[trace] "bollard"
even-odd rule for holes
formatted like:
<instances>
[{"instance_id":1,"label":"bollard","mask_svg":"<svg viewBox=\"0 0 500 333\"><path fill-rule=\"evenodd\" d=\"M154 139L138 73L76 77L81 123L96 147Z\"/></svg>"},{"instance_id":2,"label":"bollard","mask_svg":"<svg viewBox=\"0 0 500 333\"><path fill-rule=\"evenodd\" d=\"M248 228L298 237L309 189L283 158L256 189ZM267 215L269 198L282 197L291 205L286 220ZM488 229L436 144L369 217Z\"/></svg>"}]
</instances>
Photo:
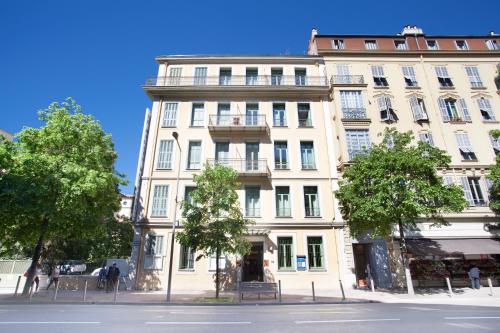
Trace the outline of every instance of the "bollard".
<instances>
[{"instance_id":1,"label":"bollard","mask_svg":"<svg viewBox=\"0 0 500 333\"><path fill-rule=\"evenodd\" d=\"M15 290L14 297L17 297L18 290L22 276L18 276L18 280L17 281Z\"/></svg>"},{"instance_id":2,"label":"bollard","mask_svg":"<svg viewBox=\"0 0 500 333\"><path fill-rule=\"evenodd\" d=\"M449 277L446 277L446 281L448 288L449 292L449 296L452 297L453 295L453 293Z\"/></svg>"},{"instance_id":3,"label":"bollard","mask_svg":"<svg viewBox=\"0 0 500 333\"><path fill-rule=\"evenodd\" d=\"M279 299L280 304L282 302L282 298L281 285L281 280L279 280L278 283Z\"/></svg>"},{"instance_id":4,"label":"bollard","mask_svg":"<svg viewBox=\"0 0 500 333\"><path fill-rule=\"evenodd\" d=\"M488 280L488 284L490 291L490 296L494 296L492 283L491 278L486 279Z\"/></svg>"},{"instance_id":5,"label":"bollard","mask_svg":"<svg viewBox=\"0 0 500 333\"><path fill-rule=\"evenodd\" d=\"M345 300L346 299L344 290L343 285L341 280L339 280L339 282L342 294L342 300Z\"/></svg>"},{"instance_id":6,"label":"bollard","mask_svg":"<svg viewBox=\"0 0 500 333\"><path fill-rule=\"evenodd\" d=\"M84 289L83 298L84 303L86 300L87 293L88 281L89 280L85 279Z\"/></svg>"},{"instance_id":7,"label":"bollard","mask_svg":"<svg viewBox=\"0 0 500 333\"><path fill-rule=\"evenodd\" d=\"M55 302L57 298L59 283L59 282L58 280L55 284L54 294L53 297L53 301Z\"/></svg>"},{"instance_id":8,"label":"bollard","mask_svg":"<svg viewBox=\"0 0 500 333\"><path fill-rule=\"evenodd\" d=\"M370 283L371 291L374 292L375 292L374 283L373 279L374 278L370 277Z\"/></svg>"},{"instance_id":9,"label":"bollard","mask_svg":"<svg viewBox=\"0 0 500 333\"><path fill-rule=\"evenodd\" d=\"M115 287L114 296L114 304L116 304L117 298L117 294L119 287L119 282L120 284L119 279L116 283Z\"/></svg>"},{"instance_id":10,"label":"bollard","mask_svg":"<svg viewBox=\"0 0 500 333\"><path fill-rule=\"evenodd\" d=\"M314 282L313 280L312 283L312 295L313 301L316 301L315 293Z\"/></svg>"}]
</instances>

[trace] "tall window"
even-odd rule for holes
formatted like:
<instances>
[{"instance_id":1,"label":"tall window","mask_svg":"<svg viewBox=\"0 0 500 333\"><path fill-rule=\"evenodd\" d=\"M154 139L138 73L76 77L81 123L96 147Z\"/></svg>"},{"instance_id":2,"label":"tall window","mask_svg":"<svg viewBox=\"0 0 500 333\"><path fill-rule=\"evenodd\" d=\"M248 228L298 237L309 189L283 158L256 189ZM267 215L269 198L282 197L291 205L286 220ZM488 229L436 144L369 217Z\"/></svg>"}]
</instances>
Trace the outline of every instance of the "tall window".
<instances>
[{"instance_id":1,"label":"tall window","mask_svg":"<svg viewBox=\"0 0 500 333\"><path fill-rule=\"evenodd\" d=\"M398 40L394 41L395 48L398 50L407 50L407 45L405 41L403 40Z\"/></svg>"},{"instance_id":2,"label":"tall window","mask_svg":"<svg viewBox=\"0 0 500 333\"><path fill-rule=\"evenodd\" d=\"M259 120L259 104L257 103L247 103L246 105L246 109L245 124L248 126L255 126L259 125L260 121ZM234 123L234 118L233 120L233 125Z\"/></svg>"},{"instance_id":3,"label":"tall window","mask_svg":"<svg viewBox=\"0 0 500 333\"><path fill-rule=\"evenodd\" d=\"M324 268L324 260L323 240L321 236L317 236L311 237L307 237L308 256L309 262L309 269L320 269Z\"/></svg>"},{"instance_id":4,"label":"tall window","mask_svg":"<svg viewBox=\"0 0 500 333\"><path fill-rule=\"evenodd\" d=\"M418 83L416 77L415 71L413 66L403 66L402 69L405 82L407 87L417 87L418 85Z\"/></svg>"},{"instance_id":5,"label":"tall window","mask_svg":"<svg viewBox=\"0 0 500 333\"><path fill-rule=\"evenodd\" d=\"M350 74L349 66L346 64L337 64L336 67L337 76L335 78L336 83L346 84L353 83Z\"/></svg>"},{"instance_id":6,"label":"tall window","mask_svg":"<svg viewBox=\"0 0 500 333\"><path fill-rule=\"evenodd\" d=\"M370 149L371 145L369 134L368 130L358 129L346 129L346 138L349 157L349 160L353 160L356 156L361 155L368 151Z\"/></svg>"},{"instance_id":7,"label":"tall window","mask_svg":"<svg viewBox=\"0 0 500 333\"><path fill-rule=\"evenodd\" d=\"M303 141L305 142L300 142L301 158L302 164L302 169L316 169L315 162L314 150L314 146L313 142L309 141Z\"/></svg>"},{"instance_id":8,"label":"tall window","mask_svg":"<svg viewBox=\"0 0 500 333\"><path fill-rule=\"evenodd\" d=\"M273 126L278 127L283 127L287 126L286 114L285 103L273 103Z\"/></svg>"},{"instance_id":9,"label":"tall window","mask_svg":"<svg viewBox=\"0 0 500 333\"><path fill-rule=\"evenodd\" d=\"M374 50L378 49L377 42L374 40L365 40L365 48L368 50Z\"/></svg>"},{"instance_id":10,"label":"tall window","mask_svg":"<svg viewBox=\"0 0 500 333\"><path fill-rule=\"evenodd\" d=\"M219 85L230 85L231 83L232 72L231 68L220 68L219 73Z\"/></svg>"},{"instance_id":11,"label":"tall window","mask_svg":"<svg viewBox=\"0 0 500 333\"><path fill-rule=\"evenodd\" d=\"M144 269L150 269L161 270L163 263L163 236L156 235L151 233L146 235L145 239L144 248Z\"/></svg>"},{"instance_id":12,"label":"tall window","mask_svg":"<svg viewBox=\"0 0 500 333\"><path fill-rule=\"evenodd\" d=\"M274 144L275 166L276 169L287 169L289 168L288 161L288 153L287 142L285 141L276 141Z\"/></svg>"},{"instance_id":13,"label":"tall window","mask_svg":"<svg viewBox=\"0 0 500 333\"><path fill-rule=\"evenodd\" d=\"M277 186L276 189L276 213L278 217L291 217L290 191L290 188L287 186Z\"/></svg>"},{"instance_id":14,"label":"tall window","mask_svg":"<svg viewBox=\"0 0 500 333\"><path fill-rule=\"evenodd\" d=\"M258 69L256 68L246 68L246 85L257 85L258 83Z\"/></svg>"},{"instance_id":15,"label":"tall window","mask_svg":"<svg viewBox=\"0 0 500 333\"><path fill-rule=\"evenodd\" d=\"M261 216L260 207L260 187L258 186L246 186L245 189L245 208L246 216L253 217L259 217Z\"/></svg>"},{"instance_id":16,"label":"tall window","mask_svg":"<svg viewBox=\"0 0 500 333\"><path fill-rule=\"evenodd\" d=\"M463 176L465 177L460 177L462 187L464 192L464 196L470 206L484 206L487 204L485 199L481 190L480 181L480 177L467 177Z\"/></svg>"},{"instance_id":17,"label":"tall window","mask_svg":"<svg viewBox=\"0 0 500 333\"><path fill-rule=\"evenodd\" d=\"M448 73L447 67L443 66L436 66L435 69L438 81L442 89L443 88L449 88L453 87L453 83Z\"/></svg>"},{"instance_id":18,"label":"tall window","mask_svg":"<svg viewBox=\"0 0 500 333\"><path fill-rule=\"evenodd\" d=\"M176 127L177 115L178 103L166 103L165 105L165 109L162 123L162 127Z\"/></svg>"},{"instance_id":19,"label":"tall window","mask_svg":"<svg viewBox=\"0 0 500 333\"><path fill-rule=\"evenodd\" d=\"M496 40L487 40L486 43L487 48L490 50L500 50L500 46L497 42Z\"/></svg>"},{"instance_id":20,"label":"tall window","mask_svg":"<svg viewBox=\"0 0 500 333\"><path fill-rule=\"evenodd\" d=\"M167 211L168 189L168 185L155 185L153 191L152 210L151 215L155 217L167 217Z\"/></svg>"},{"instance_id":21,"label":"tall window","mask_svg":"<svg viewBox=\"0 0 500 333\"><path fill-rule=\"evenodd\" d=\"M204 104L202 103L193 103L191 117L191 126L195 127L204 125Z\"/></svg>"},{"instance_id":22,"label":"tall window","mask_svg":"<svg viewBox=\"0 0 500 333\"><path fill-rule=\"evenodd\" d=\"M217 125L227 125L231 124L231 116L230 103L218 103L217 108Z\"/></svg>"},{"instance_id":23,"label":"tall window","mask_svg":"<svg viewBox=\"0 0 500 333\"><path fill-rule=\"evenodd\" d=\"M481 114L483 119L484 120L488 121L492 121L496 120L496 118L491 106L491 104L489 100L483 97L477 99L477 103Z\"/></svg>"},{"instance_id":24,"label":"tall window","mask_svg":"<svg viewBox=\"0 0 500 333\"><path fill-rule=\"evenodd\" d=\"M173 145L174 140L161 140L159 145L157 163L157 169L172 169L172 165Z\"/></svg>"},{"instance_id":25,"label":"tall window","mask_svg":"<svg viewBox=\"0 0 500 333\"><path fill-rule=\"evenodd\" d=\"M195 68L194 83L196 85L206 85L207 81L207 67L197 67Z\"/></svg>"},{"instance_id":26,"label":"tall window","mask_svg":"<svg viewBox=\"0 0 500 333\"><path fill-rule=\"evenodd\" d=\"M278 249L278 269L293 269L293 237L277 237Z\"/></svg>"},{"instance_id":27,"label":"tall window","mask_svg":"<svg viewBox=\"0 0 500 333\"><path fill-rule=\"evenodd\" d=\"M189 203L192 204L193 204L192 192L197 188L194 186L186 186L185 189L184 196L184 200ZM185 216L184 207L182 207L183 208L182 212L184 218Z\"/></svg>"},{"instance_id":28,"label":"tall window","mask_svg":"<svg viewBox=\"0 0 500 333\"><path fill-rule=\"evenodd\" d=\"M456 47L459 50L468 50L468 46L466 41L464 40L457 40L455 41Z\"/></svg>"},{"instance_id":29,"label":"tall window","mask_svg":"<svg viewBox=\"0 0 500 333\"><path fill-rule=\"evenodd\" d=\"M170 68L168 79L168 85L175 86L176 86L180 85L182 72L182 68L180 67L174 67Z\"/></svg>"},{"instance_id":30,"label":"tall window","mask_svg":"<svg viewBox=\"0 0 500 333\"><path fill-rule=\"evenodd\" d=\"M421 121L428 120L428 117L425 105L423 98L420 98L416 96L412 96L409 100L411 110L415 121Z\"/></svg>"},{"instance_id":31,"label":"tall window","mask_svg":"<svg viewBox=\"0 0 500 333\"><path fill-rule=\"evenodd\" d=\"M381 96L377 98L377 102L381 119L383 121L397 121L397 117L392 106L392 102L390 97L386 96Z\"/></svg>"},{"instance_id":32,"label":"tall window","mask_svg":"<svg viewBox=\"0 0 500 333\"><path fill-rule=\"evenodd\" d=\"M216 263L217 261L216 254L214 253L209 256L209 271L215 271L216 269ZM226 265L227 259L226 254L221 254L218 259L219 263L219 268L222 272L223 271L226 269Z\"/></svg>"},{"instance_id":33,"label":"tall window","mask_svg":"<svg viewBox=\"0 0 500 333\"><path fill-rule=\"evenodd\" d=\"M430 50L439 50L439 48L438 44L436 40L427 40L427 48Z\"/></svg>"},{"instance_id":34,"label":"tall window","mask_svg":"<svg viewBox=\"0 0 500 333\"><path fill-rule=\"evenodd\" d=\"M191 141L189 142L188 155L188 163L187 168L190 169L201 169L201 141Z\"/></svg>"},{"instance_id":35,"label":"tall window","mask_svg":"<svg viewBox=\"0 0 500 333\"><path fill-rule=\"evenodd\" d=\"M455 133L455 134L460 153L462 157L462 160L477 160L477 158L474 152L468 137L467 133L463 132L459 132Z\"/></svg>"},{"instance_id":36,"label":"tall window","mask_svg":"<svg viewBox=\"0 0 500 333\"><path fill-rule=\"evenodd\" d=\"M340 91L342 114L343 112L343 118L350 119L363 119L367 118L366 111L364 107L362 98L361 91Z\"/></svg>"},{"instance_id":37,"label":"tall window","mask_svg":"<svg viewBox=\"0 0 500 333\"><path fill-rule=\"evenodd\" d=\"M495 138L491 132L489 134L490 142L491 142L495 155L500 154L500 137Z\"/></svg>"},{"instance_id":38,"label":"tall window","mask_svg":"<svg viewBox=\"0 0 500 333\"><path fill-rule=\"evenodd\" d=\"M272 68L271 71L271 85L279 85L283 84L282 79L283 81L283 69L281 68Z\"/></svg>"},{"instance_id":39,"label":"tall window","mask_svg":"<svg viewBox=\"0 0 500 333\"><path fill-rule=\"evenodd\" d=\"M480 77L478 68L475 66L467 66L465 67L468 78L472 88L478 88L483 87L483 84Z\"/></svg>"},{"instance_id":40,"label":"tall window","mask_svg":"<svg viewBox=\"0 0 500 333\"><path fill-rule=\"evenodd\" d=\"M444 98L438 98L438 102L442 115L444 122L455 121L463 121L470 122L471 118L469 113L468 108L463 98L457 100L452 98L442 99Z\"/></svg>"},{"instance_id":41,"label":"tall window","mask_svg":"<svg viewBox=\"0 0 500 333\"><path fill-rule=\"evenodd\" d=\"M310 104L308 103L298 103L298 113L299 127L311 127L312 125L311 113L310 108Z\"/></svg>"},{"instance_id":42,"label":"tall window","mask_svg":"<svg viewBox=\"0 0 500 333\"><path fill-rule=\"evenodd\" d=\"M180 253L179 268L181 270L190 270L194 269L194 256L195 252L191 247L187 247L183 245L181 245Z\"/></svg>"},{"instance_id":43,"label":"tall window","mask_svg":"<svg viewBox=\"0 0 500 333\"><path fill-rule=\"evenodd\" d=\"M333 40L332 41L332 48L335 49L343 49L345 48L344 44L344 40L340 39L335 39Z\"/></svg>"},{"instance_id":44,"label":"tall window","mask_svg":"<svg viewBox=\"0 0 500 333\"><path fill-rule=\"evenodd\" d=\"M306 85L306 69L302 68L295 68L295 84L301 86Z\"/></svg>"},{"instance_id":45,"label":"tall window","mask_svg":"<svg viewBox=\"0 0 500 333\"><path fill-rule=\"evenodd\" d=\"M308 217L319 217L320 215L319 203L318 192L318 187L316 186L304 186L304 196L305 212L305 216Z\"/></svg>"},{"instance_id":46,"label":"tall window","mask_svg":"<svg viewBox=\"0 0 500 333\"><path fill-rule=\"evenodd\" d=\"M421 132L420 134L419 132L419 137L420 141L425 142L434 147L435 147L432 135L430 132Z\"/></svg>"},{"instance_id":47,"label":"tall window","mask_svg":"<svg viewBox=\"0 0 500 333\"><path fill-rule=\"evenodd\" d=\"M371 66L373 77L374 82L376 87L386 87L388 86L388 82L384 74L383 66L378 65L374 65L372 66Z\"/></svg>"}]
</instances>

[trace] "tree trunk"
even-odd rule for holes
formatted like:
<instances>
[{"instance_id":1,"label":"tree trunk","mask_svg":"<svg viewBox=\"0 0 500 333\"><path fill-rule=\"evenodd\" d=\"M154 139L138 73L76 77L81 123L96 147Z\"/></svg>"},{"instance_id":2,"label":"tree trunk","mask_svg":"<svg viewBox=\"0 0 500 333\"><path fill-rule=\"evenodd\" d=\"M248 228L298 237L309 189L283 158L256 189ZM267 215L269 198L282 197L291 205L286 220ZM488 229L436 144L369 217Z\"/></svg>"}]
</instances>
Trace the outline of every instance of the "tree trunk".
<instances>
[{"instance_id":1,"label":"tree trunk","mask_svg":"<svg viewBox=\"0 0 500 333\"><path fill-rule=\"evenodd\" d=\"M29 268L27 278L23 290L23 295L28 295L29 293L30 287L33 282L36 268L40 258L41 251L43 244L44 238L48 224L48 218L44 217L41 224L39 238L34 250L31 264Z\"/></svg>"},{"instance_id":2,"label":"tree trunk","mask_svg":"<svg viewBox=\"0 0 500 333\"><path fill-rule=\"evenodd\" d=\"M414 295L414 292L409 264L407 260L407 251L405 238L404 233L403 224L401 218L400 220L399 218L398 223L400 238L400 249L403 269L404 269L407 288L408 294L413 295Z\"/></svg>"},{"instance_id":3,"label":"tree trunk","mask_svg":"<svg viewBox=\"0 0 500 333\"><path fill-rule=\"evenodd\" d=\"M219 297L219 265L220 249L218 246L216 249L216 278L215 282L216 286L216 299L220 298Z\"/></svg>"}]
</instances>

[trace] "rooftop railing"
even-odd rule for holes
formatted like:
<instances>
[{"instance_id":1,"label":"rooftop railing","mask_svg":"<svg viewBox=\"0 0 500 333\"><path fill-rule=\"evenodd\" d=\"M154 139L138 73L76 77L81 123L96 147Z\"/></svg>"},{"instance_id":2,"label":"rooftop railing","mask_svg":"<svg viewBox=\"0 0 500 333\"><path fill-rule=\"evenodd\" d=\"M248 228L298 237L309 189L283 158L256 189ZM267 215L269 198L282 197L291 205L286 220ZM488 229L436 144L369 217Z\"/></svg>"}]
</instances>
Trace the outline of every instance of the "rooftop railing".
<instances>
[{"instance_id":1,"label":"rooftop railing","mask_svg":"<svg viewBox=\"0 0 500 333\"><path fill-rule=\"evenodd\" d=\"M313 76L293 75L289 76L285 75L266 75L244 76L213 76L191 77L186 76L174 77L156 77L148 78L145 83L145 86L164 86L168 87L185 86L269 86L324 86L328 86L328 81L327 77Z\"/></svg>"}]
</instances>

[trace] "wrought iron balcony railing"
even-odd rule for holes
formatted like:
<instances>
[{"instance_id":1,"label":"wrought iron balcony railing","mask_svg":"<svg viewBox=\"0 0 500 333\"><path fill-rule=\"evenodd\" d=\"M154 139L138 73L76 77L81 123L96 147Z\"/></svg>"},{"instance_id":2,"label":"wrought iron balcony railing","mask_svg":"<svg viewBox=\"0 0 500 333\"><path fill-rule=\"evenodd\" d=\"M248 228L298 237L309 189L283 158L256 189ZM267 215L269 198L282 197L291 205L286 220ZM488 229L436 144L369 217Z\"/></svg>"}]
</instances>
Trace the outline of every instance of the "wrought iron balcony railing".
<instances>
[{"instance_id":1,"label":"wrought iron balcony railing","mask_svg":"<svg viewBox=\"0 0 500 333\"><path fill-rule=\"evenodd\" d=\"M230 114L228 115L209 115L209 128L213 129L220 128L239 129L243 130L254 129L259 130L267 128L267 125L265 115L261 114L253 115Z\"/></svg>"},{"instance_id":2,"label":"wrought iron balcony railing","mask_svg":"<svg viewBox=\"0 0 500 333\"><path fill-rule=\"evenodd\" d=\"M365 84L363 75L333 75L331 78L331 84L341 85L358 84Z\"/></svg>"},{"instance_id":3,"label":"wrought iron balcony railing","mask_svg":"<svg viewBox=\"0 0 500 333\"><path fill-rule=\"evenodd\" d=\"M270 174L266 159L257 159L253 160L249 159L207 159L207 163L212 166L220 164L226 166L231 167L237 171L241 175L247 175L266 176Z\"/></svg>"},{"instance_id":4,"label":"wrought iron balcony railing","mask_svg":"<svg viewBox=\"0 0 500 333\"><path fill-rule=\"evenodd\" d=\"M145 86L164 86L168 87L185 86L271 86L324 86L328 86L328 80L326 77L314 76L292 75L288 76L284 75L268 75L246 76L215 76L193 77L182 76L180 77L156 77L148 78L145 83Z\"/></svg>"},{"instance_id":5,"label":"wrought iron balcony railing","mask_svg":"<svg viewBox=\"0 0 500 333\"><path fill-rule=\"evenodd\" d=\"M364 108L342 108L343 118L344 119L367 119L366 109Z\"/></svg>"}]
</instances>

